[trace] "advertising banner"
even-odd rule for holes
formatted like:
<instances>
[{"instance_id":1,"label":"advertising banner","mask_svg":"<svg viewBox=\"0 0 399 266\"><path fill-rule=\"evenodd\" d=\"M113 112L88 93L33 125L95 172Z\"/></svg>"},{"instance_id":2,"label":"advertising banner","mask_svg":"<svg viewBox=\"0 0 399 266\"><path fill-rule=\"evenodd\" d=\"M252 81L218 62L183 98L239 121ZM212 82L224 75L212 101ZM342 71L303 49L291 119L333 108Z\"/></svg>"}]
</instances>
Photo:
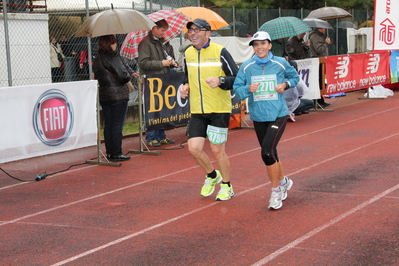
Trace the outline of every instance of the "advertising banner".
<instances>
[{"instance_id":1,"label":"advertising banner","mask_svg":"<svg viewBox=\"0 0 399 266\"><path fill-rule=\"evenodd\" d=\"M175 73L151 75L146 75L146 78L143 80L144 84L144 109L145 123L147 131L160 130L158 129L172 128L187 124L191 116L189 108L188 96L185 100L181 98L179 89L185 78L184 73L179 73Z\"/></svg>"},{"instance_id":2,"label":"advertising banner","mask_svg":"<svg viewBox=\"0 0 399 266\"><path fill-rule=\"evenodd\" d=\"M2 126L2 131L0 141L0 163L55 153L90 146L96 144L97 138L96 102L97 96L97 81L81 81L79 82L71 82L48 84L8 87L0 88L0 122Z\"/></svg>"},{"instance_id":3,"label":"advertising banner","mask_svg":"<svg viewBox=\"0 0 399 266\"><path fill-rule=\"evenodd\" d=\"M179 89L182 85L185 78L185 74L181 72L174 73L151 75L146 75L143 81L144 85L144 106L145 126L148 131L171 128L187 125L191 115L189 105L189 96L185 99L181 98ZM241 107L241 102L232 94L232 114L236 114L240 113ZM233 93L233 89L229 92Z\"/></svg>"},{"instance_id":4,"label":"advertising banner","mask_svg":"<svg viewBox=\"0 0 399 266\"><path fill-rule=\"evenodd\" d=\"M398 78L399 74L399 51L391 51L390 63L390 67L391 83L395 83L399 82Z\"/></svg>"},{"instance_id":5,"label":"advertising banner","mask_svg":"<svg viewBox=\"0 0 399 266\"><path fill-rule=\"evenodd\" d=\"M320 95L319 74L319 59L317 58L312 58L310 59L296 60L298 67L298 73L299 75L308 87L309 91L305 92L303 98L308 99L320 99Z\"/></svg>"},{"instance_id":6,"label":"advertising banner","mask_svg":"<svg viewBox=\"0 0 399 266\"><path fill-rule=\"evenodd\" d=\"M350 91L369 87L375 85L390 83L389 74L390 69L389 66L389 52L385 51L380 52L348 55L334 56L326 57L326 77L327 81L326 94L328 95Z\"/></svg>"},{"instance_id":7,"label":"advertising banner","mask_svg":"<svg viewBox=\"0 0 399 266\"><path fill-rule=\"evenodd\" d=\"M374 27L373 50L399 50L399 37L398 33L399 21L399 17L397 12L399 9L399 1L395 0L375 0L374 5Z\"/></svg>"}]
</instances>

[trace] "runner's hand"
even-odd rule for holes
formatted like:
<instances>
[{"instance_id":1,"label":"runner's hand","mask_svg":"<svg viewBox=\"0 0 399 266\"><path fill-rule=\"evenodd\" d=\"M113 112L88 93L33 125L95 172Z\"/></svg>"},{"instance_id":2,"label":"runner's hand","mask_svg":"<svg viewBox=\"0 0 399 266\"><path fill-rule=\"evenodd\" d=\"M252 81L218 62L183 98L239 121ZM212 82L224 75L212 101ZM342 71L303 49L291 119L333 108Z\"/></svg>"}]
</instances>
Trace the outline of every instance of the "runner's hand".
<instances>
[{"instance_id":1,"label":"runner's hand","mask_svg":"<svg viewBox=\"0 0 399 266\"><path fill-rule=\"evenodd\" d=\"M252 83L249 87L249 92L253 92L252 93L257 91L258 87L260 84L261 83Z\"/></svg>"},{"instance_id":2,"label":"runner's hand","mask_svg":"<svg viewBox=\"0 0 399 266\"><path fill-rule=\"evenodd\" d=\"M214 77L210 77L205 80L211 88L216 88L220 86L221 85L219 79L220 78Z\"/></svg>"},{"instance_id":3,"label":"runner's hand","mask_svg":"<svg viewBox=\"0 0 399 266\"><path fill-rule=\"evenodd\" d=\"M188 96L189 90L189 84L185 83L187 84L182 85L180 88L180 97L184 99Z\"/></svg>"}]
</instances>

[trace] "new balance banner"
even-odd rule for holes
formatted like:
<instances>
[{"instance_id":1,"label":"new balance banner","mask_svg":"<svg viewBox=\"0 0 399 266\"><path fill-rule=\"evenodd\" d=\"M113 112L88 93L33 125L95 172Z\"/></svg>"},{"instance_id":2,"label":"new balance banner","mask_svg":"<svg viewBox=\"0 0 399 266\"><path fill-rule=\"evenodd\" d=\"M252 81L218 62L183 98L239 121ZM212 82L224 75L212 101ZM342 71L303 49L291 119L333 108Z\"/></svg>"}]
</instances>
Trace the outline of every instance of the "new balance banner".
<instances>
[{"instance_id":1,"label":"new balance banner","mask_svg":"<svg viewBox=\"0 0 399 266\"><path fill-rule=\"evenodd\" d=\"M399 0L375 0L374 5L374 27L373 50L395 50L399 49L399 36L398 32L399 26L399 18L398 14L399 6Z\"/></svg>"},{"instance_id":2,"label":"new balance banner","mask_svg":"<svg viewBox=\"0 0 399 266\"><path fill-rule=\"evenodd\" d=\"M337 56L331 56L326 58L326 77L327 81L326 94L328 95L360 89L383 84L390 83L390 79L389 52L385 51L380 52Z\"/></svg>"},{"instance_id":3,"label":"new balance banner","mask_svg":"<svg viewBox=\"0 0 399 266\"><path fill-rule=\"evenodd\" d=\"M146 129L149 131L175 127L187 124L191 116L189 106L188 96L185 100L181 98L179 89L185 78L184 73L181 72L175 73L152 75L147 75L143 82L144 82L144 103L145 121ZM241 103L237 98L232 95L232 114L240 113Z\"/></svg>"}]
</instances>

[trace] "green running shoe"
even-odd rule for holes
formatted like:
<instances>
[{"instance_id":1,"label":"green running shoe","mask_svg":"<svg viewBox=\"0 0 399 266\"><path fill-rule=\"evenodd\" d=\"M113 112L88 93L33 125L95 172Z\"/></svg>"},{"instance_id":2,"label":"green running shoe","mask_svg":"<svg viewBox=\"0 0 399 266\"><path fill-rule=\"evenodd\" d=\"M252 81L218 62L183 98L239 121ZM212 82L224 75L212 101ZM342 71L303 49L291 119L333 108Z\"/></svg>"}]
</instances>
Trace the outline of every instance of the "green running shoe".
<instances>
[{"instance_id":1,"label":"green running shoe","mask_svg":"<svg viewBox=\"0 0 399 266\"><path fill-rule=\"evenodd\" d=\"M219 201L223 201L230 200L234 195L234 193L232 185L230 187L226 184L221 184L220 186L221 188L216 197L216 200Z\"/></svg>"},{"instance_id":2,"label":"green running shoe","mask_svg":"<svg viewBox=\"0 0 399 266\"><path fill-rule=\"evenodd\" d=\"M203 197L207 197L211 195L214 191L215 189L215 185L221 182L222 181L222 177L219 171L217 170L216 169L217 175L217 177L213 179L206 176L206 178L203 186L201 190L201 194Z\"/></svg>"}]
</instances>

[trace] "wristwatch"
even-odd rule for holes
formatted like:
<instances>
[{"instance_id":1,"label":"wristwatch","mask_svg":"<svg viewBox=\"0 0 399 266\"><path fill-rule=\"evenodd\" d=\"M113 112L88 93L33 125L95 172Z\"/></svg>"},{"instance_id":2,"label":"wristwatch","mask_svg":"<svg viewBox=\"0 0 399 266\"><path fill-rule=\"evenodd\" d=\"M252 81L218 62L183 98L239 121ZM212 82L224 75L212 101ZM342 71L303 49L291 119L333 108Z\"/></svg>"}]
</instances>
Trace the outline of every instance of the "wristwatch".
<instances>
[{"instance_id":1,"label":"wristwatch","mask_svg":"<svg viewBox=\"0 0 399 266\"><path fill-rule=\"evenodd\" d=\"M288 89L290 86L290 85L286 80L285 85L286 83L286 88L284 89Z\"/></svg>"},{"instance_id":2,"label":"wristwatch","mask_svg":"<svg viewBox=\"0 0 399 266\"><path fill-rule=\"evenodd\" d=\"M219 81L221 85L224 84L225 84L225 77L219 77Z\"/></svg>"}]
</instances>

